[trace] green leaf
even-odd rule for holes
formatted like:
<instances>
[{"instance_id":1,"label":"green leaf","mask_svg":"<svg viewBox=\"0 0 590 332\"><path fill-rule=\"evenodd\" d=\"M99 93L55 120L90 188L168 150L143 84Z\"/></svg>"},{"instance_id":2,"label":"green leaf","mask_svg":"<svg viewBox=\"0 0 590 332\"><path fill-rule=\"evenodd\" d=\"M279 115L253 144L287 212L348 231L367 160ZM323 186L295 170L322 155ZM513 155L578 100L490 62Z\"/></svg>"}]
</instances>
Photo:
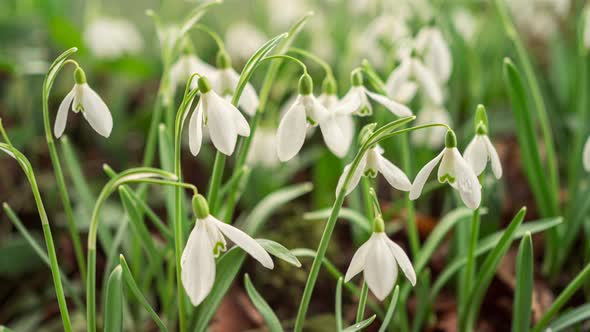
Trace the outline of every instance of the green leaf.
<instances>
[{"instance_id":1,"label":"green leaf","mask_svg":"<svg viewBox=\"0 0 590 332\"><path fill-rule=\"evenodd\" d=\"M369 220L363 215L356 211L352 209L342 208L339 213L339 218L341 218L349 221L353 224L357 226L364 231L371 232L371 224ZM302 216L306 220L322 220L326 219L330 216L332 208L327 208L309 212L307 212Z\"/></svg>"},{"instance_id":2,"label":"green leaf","mask_svg":"<svg viewBox=\"0 0 590 332\"><path fill-rule=\"evenodd\" d=\"M269 253L274 256L287 262L288 263L297 267L301 267L301 264L295 255L281 244L271 240L265 239L256 239L257 242Z\"/></svg>"},{"instance_id":3,"label":"green leaf","mask_svg":"<svg viewBox=\"0 0 590 332\"><path fill-rule=\"evenodd\" d=\"M360 331L365 328L372 324L376 317L376 315L374 315L369 318L360 322L350 326L341 331L344 332L351 332Z\"/></svg>"},{"instance_id":4,"label":"green leaf","mask_svg":"<svg viewBox=\"0 0 590 332\"><path fill-rule=\"evenodd\" d=\"M342 314L342 291L343 277L339 277L337 281L336 291L335 298L335 313L336 325L337 331L341 331L343 329Z\"/></svg>"},{"instance_id":5,"label":"green leaf","mask_svg":"<svg viewBox=\"0 0 590 332\"><path fill-rule=\"evenodd\" d=\"M0 332L15 332L15 331L3 325L0 325Z\"/></svg>"},{"instance_id":6,"label":"green leaf","mask_svg":"<svg viewBox=\"0 0 590 332\"><path fill-rule=\"evenodd\" d=\"M121 265L117 265L108 278L108 282L106 294L105 308L104 327L104 332L115 332L122 331L123 315L123 300L122 277L123 270Z\"/></svg>"},{"instance_id":7,"label":"green leaf","mask_svg":"<svg viewBox=\"0 0 590 332\"><path fill-rule=\"evenodd\" d=\"M531 306L533 293L534 279L534 263L532 239L530 233L526 233L520 243L516 264L516 283L513 310L512 331L517 332L527 332L530 330L531 318Z\"/></svg>"},{"instance_id":8,"label":"green leaf","mask_svg":"<svg viewBox=\"0 0 590 332\"><path fill-rule=\"evenodd\" d=\"M252 283L247 273L244 276L244 282L247 293L250 299L262 316L267 324L267 328L272 332L281 332L284 331L278 318L272 309L268 304L262 297L255 288Z\"/></svg>"},{"instance_id":9,"label":"green leaf","mask_svg":"<svg viewBox=\"0 0 590 332\"><path fill-rule=\"evenodd\" d=\"M476 279L467 302L467 310L466 321L462 325L466 331L472 331L482 301L486 291L494 276L499 263L510 247L513 240L513 236L524 219L527 210L524 206L517 214L503 233L495 247L486 258Z\"/></svg>"},{"instance_id":10,"label":"green leaf","mask_svg":"<svg viewBox=\"0 0 590 332\"><path fill-rule=\"evenodd\" d=\"M590 319L590 304L585 304L574 309L570 310L557 318L550 324L548 326L546 330L548 331L557 332L562 331L576 324L584 322Z\"/></svg>"},{"instance_id":11,"label":"green leaf","mask_svg":"<svg viewBox=\"0 0 590 332\"><path fill-rule=\"evenodd\" d=\"M383 332L387 331L390 322L393 317L398 300L400 291L399 286L400 285L397 285L394 290L392 297L391 295L391 300L388 307L387 312L381 326L379 330L379 332Z\"/></svg>"}]
</instances>

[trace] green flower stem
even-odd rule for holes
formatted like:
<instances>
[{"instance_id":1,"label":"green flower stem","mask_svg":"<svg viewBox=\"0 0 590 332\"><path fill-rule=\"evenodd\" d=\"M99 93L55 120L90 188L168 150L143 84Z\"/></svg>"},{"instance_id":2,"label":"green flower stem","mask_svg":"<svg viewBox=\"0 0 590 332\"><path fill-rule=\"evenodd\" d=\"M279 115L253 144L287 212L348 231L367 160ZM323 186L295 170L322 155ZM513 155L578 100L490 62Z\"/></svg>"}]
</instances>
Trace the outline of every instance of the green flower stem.
<instances>
[{"instance_id":1,"label":"green flower stem","mask_svg":"<svg viewBox=\"0 0 590 332\"><path fill-rule=\"evenodd\" d=\"M467 292L466 296L469 297L471 296L472 288L472 284L475 278L475 251L477 246L477 242L479 234L480 220L480 207L474 210L472 217L470 240L468 249L467 254L467 260L465 268L464 280L465 284L464 288ZM468 308L465 308L465 304L461 304L459 308L459 321L463 321L462 316L466 314Z\"/></svg>"},{"instance_id":2,"label":"green flower stem","mask_svg":"<svg viewBox=\"0 0 590 332\"><path fill-rule=\"evenodd\" d=\"M374 193L371 187L371 180L367 177L363 175L362 184L361 182L363 197L365 211L364 212L367 217L373 223L376 216L375 215L373 205L373 200L372 193ZM363 282L357 310L356 323L362 322L364 316L368 293L368 285L364 279Z\"/></svg>"},{"instance_id":3,"label":"green flower stem","mask_svg":"<svg viewBox=\"0 0 590 332\"><path fill-rule=\"evenodd\" d=\"M218 151L217 152L215 158L214 164L208 191L207 198L210 206L213 208L217 205L218 193L221 186L222 177L224 172L226 157L225 155ZM211 210L212 214L219 212L217 211Z\"/></svg>"},{"instance_id":4,"label":"green flower stem","mask_svg":"<svg viewBox=\"0 0 590 332\"><path fill-rule=\"evenodd\" d=\"M410 200L408 193L404 198L407 214L407 229L409 242L413 257L416 257L420 251L420 240L416 222L414 201ZM412 174L412 170L410 146L407 133L400 135L401 155L403 168L406 175L411 176Z\"/></svg>"},{"instance_id":5,"label":"green flower stem","mask_svg":"<svg viewBox=\"0 0 590 332\"><path fill-rule=\"evenodd\" d=\"M79 269L82 280L85 280L86 274L84 256L80 238L74 217L70 198L67 189L60 160L56 149L50 122L49 108L48 101L50 92L55 78L61 69L68 63L72 63L78 67L77 63L72 60L66 60L70 55L77 51L75 47L65 52L56 59L51 66L44 80L42 97L43 105L42 107L44 128L48 149L54 172L58 189L59 195L63 205L68 225L68 228L73 245L77 264Z\"/></svg>"},{"instance_id":6,"label":"green flower stem","mask_svg":"<svg viewBox=\"0 0 590 332\"><path fill-rule=\"evenodd\" d=\"M315 62L321 66L325 72L327 77L332 78L334 78L334 75L332 69L328 63L319 57L312 53L302 49L298 48L292 48L288 50L291 52L296 53L308 58Z\"/></svg>"},{"instance_id":7,"label":"green flower stem","mask_svg":"<svg viewBox=\"0 0 590 332\"><path fill-rule=\"evenodd\" d=\"M367 283L363 280L363 285L362 287L358 305L356 317L356 323L360 323L363 319L365 311L366 303L367 303L368 291L368 287Z\"/></svg>"}]
</instances>

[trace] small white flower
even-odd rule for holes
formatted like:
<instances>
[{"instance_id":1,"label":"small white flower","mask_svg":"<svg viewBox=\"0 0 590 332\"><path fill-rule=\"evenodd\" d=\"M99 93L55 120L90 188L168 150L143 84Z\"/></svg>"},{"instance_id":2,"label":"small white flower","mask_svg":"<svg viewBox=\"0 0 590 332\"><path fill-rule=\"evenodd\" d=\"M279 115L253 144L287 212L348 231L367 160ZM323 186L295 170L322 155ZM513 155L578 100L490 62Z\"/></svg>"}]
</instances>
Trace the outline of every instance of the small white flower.
<instances>
[{"instance_id":1,"label":"small white flower","mask_svg":"<svg viewBox=\"0 0 590 332\"><path fill-rule=\"evenodd\" d=\"M68 111L71 104L71 110L75 113L81 112L84 117L90 125L96 132L105 137L109 137L113 126L113 120L110 112L107 106L98 94L87 84L85 75L81 68L77 68L74 75L76 83L72 89L65 97L59 106L54 127L54 131L56 138L61 137L64 132L67 123Z\"/></svg>"},{"instance_id":2,"label":"small white flower","mask_svg":"<svg viewBox=\"0 0 590 332\"><path fill-rule=\"evenodd\" d=\"M225 43L227 50L231 57L243 61L248 60L258 49L261 46L269 39L259 30L254 26L248 23L240 22L231 25L227 31L225 37Z\"/></svg>"},{"instance_id":3,"label":"small white flower","mask_svg":"<svg viewBox=\"0 0 590 332\"><path fill-rule=\"evenodd\" d=\"M183 286L191 301L194 306L198 305L207 297L213 286L215 279L216 271L215 258L226 250L226 242L225 237L228 238L258 261L265 267L269 269L274 269L274 264L270 256L258 242L242 231L209 215L202 218L197 218L195 226L191 232L181 257L181 278Z\"/></svg>"},{"instance_id":4,"label":"small white flower","mask_svg":"<svg viewBox=\"0 0 590 332\"><path fill-rule=\"evenodd\" d=\"M583 164L585 169L590 172L590 137L589 137L585 144L583 152Z\"/></svg>"},{"instance_id":5,"label":"small white flower","mask_svg":"<svg viewBox=\"0 0 590 332\"><path fill-rule=\"evenodd\" d=\"M210 138L217 150L226 155L231 155L234 151L238 136L246 137L250 135L250 130L248 122L236 107L213 91L205 77L200 77L198 83L201 96L191 116L189 126L189 145L191 153L196 156L199 152L202 144L203 132L204 127L207 127Z\"/></svg>"},{"instance_id":6,"label":"small white flower","mask_svg":"<svg viewBox=\"0 0 590 332\"><path fill-rule=\"evenodd\" d=\"M416 49L423 55L425 64L435 75L439 83L444 84L449 80L452 70L452 57L450 49L440 30L435 27L425 27L421 29L416 38Z\"/></svg>"},{"instance_id":7,"label":"small white flower","mask_svg":"<svg viewBox=\"0 0 590 332\"><path fill-rule=\"evenodd\" d=\"M335 119L335 113L327 110L312 94L313 84L309 75L305 74L300 78L299 89L299 94L293 104L281 119L277 132L277 155L282 162L287 161L294 157L300 150L303 145L306 135L308 126L315 126L319 125L321 133L328 148L337 156L342 157L346 154L348 147L342 139L343 135L338 123Z\"/></svg>"},{"instance_id":8,"label":"small white flower","mask_svg":"<svg viewBox=\"0 0 590 332\"><path fill-rule=\"evenodd\" d=\"M443 93L438 78L429 68L425 66L423 62L415 56L410 55L404 57L400 65L391 73L386 82L386 90L390 95L400 97L396 100L404 100L411 99L415 94L418 86L433 104L442 105L443 101ZM417 87L408 84L410 82L417 82Z\"/></svg>"},{"instance_id":9,"label":"small white flower","mask_svg":"<svg viewBox=\"0 0 590 332\"><path fill-rule=\"evenodd\" d=\"M367 58L372 64L378 68L383 68L387 63L388 54L383 46L384 43L388 48L394 48L403 40L410 38L411 31L407 24L406 19L402 11L396 9L391 13L396 13L396 15L384 14L377 17L367 25L365 29L355 36L351 46L354 48L351 50L357 54L359 58Z\"/></svg>"},{"instance_id":10,"label":"small white flower","mask_svg":"<svg viewBox=\"0 0 590 332\"><path fill-rule=\"evenodd\" d=\"M459 8L453 12L452 17L453 24L455 28L465 41L469 43L474 41L474 38L477 32L478 28L476 19L471 12L464 8Z\"/></svg>"},{"instance_id":11,"label":"small white flower","mask_svg":"<svg viewBox=\"0 0 590 332\"><path fill-rule=\"evenodd\" d=\"M240 75L231 67L217 69L211 79L211 83L214 90L219 91L221 95L230 99L233 95L238 83ZM257 93L252 85L248 82L242 92L238 105L247 115L253 116L258 108L259 101Z\"/></svg>"},{"instance_id":12,"label":"small white flower","mask_svg":"<svg viewBox=\"0 0 590 332\"><path fill-rule=\"evenodd\" d=\"M339 101L338 97L335 94L323 93L318 97L318 101L330 112L333 113L333 121L336 121L339 128L340 128L342 136L341 138L343 141L342 145L346 146L344 155L348 151L352 143L355 133L355 126L352 114L335 110L335 107L338 105Z\"/></svg>"},{"instance_id":13,"label":"small white flower","mask_svg":"<svg viewBox=\"0 0 590 332\"><path fill-rule=\"evenodd\" d=\"M402 117L411 116L412 112L408 107L383 95L371 92L362 85L362 82L353 82L352 86L338 105L333 108L335 112L343 114L355 114L361 116L368 116L372 114L372 107L369 101L369 98L382 105L391 112L397 116Z\"/></svg>"},{"instance_id":14,"label":"small white flower","mask_svg":"<svg viewBox=\"0 0 590 332\"><path fill-rule=\"evenodd\" d=\"M178 60L174 63L170 69L170 79L172 86L176 87L185 85L190 76L196 73L206 77L213 77L216 72L216 68L203 61L193 54L186 54L180 56ZM196 88L196 80L193 80L192 88Z\"/></svg>"},{"instance_id":15,"label":"small white flower","mask_svg":"<svg viewBox=\"0 0 590 332\"><path fill-rule=\"evenodd\" d=\"M403 171L383 156L383 149L378 146L368 150L362 158L351 178L346 189L346 195L350 194L358 184L362 175L363 176L376 177L378 173L382 174L390 185L395 188L402 191L409 191L411 188L411 182ZM351 168L352 164L345 165L345 167L341 176L340 176L336 190L336 195L338 195Z\"/></svg>"},{"instance_id":16,"label":"small white flower","mask_svg":"<svg viewBox=\"0 0 590 332\"><path fill-rule=\"evenodd\" d=\"M280 162L277 156L276 150L277 148L277 142L276 129L272 129L267 127L262 126L254 133L247 159L247 165L255 165L259 164L264 167L271 168L277 166Z\"/></svg>"},{"instance_id":17,"label":"small white flower","mask_svg":"<svg viewBox=\"0 0 590 332\"><path fill-rule=\"evenodd\" d=\"M416 277L414 269L410 260L402 248L394 242L388 238L384 232L374 232L369 239L357 250L352 259L345 276L345 282L351 280L354 276L363 271L364 278L369 288L377 298L381 301L390 293L397 280L398 272L398 265L413 286L416 284Z\"/></svg>"},{"instance_id":18,"label":"small white flower","mask_svg":"<svg viewBox=\"0 0 590 332\"><path fill-rule=\"evenodd\" d=\"M494 175L498 180L502 175L502 168L498 154L486 133L477 133L464 151L464 156L465 160L472 168L476 175L480 175L484 171L488 161L490 161Z\"/></svg>"},{"instance_id":19,"label":"small white flower","mask_svg":"<svg viewBox=\"0 0 590 332\"><path fill-rule=\"evenodd\" d=\"M143 41L141 36L132 23L124 19L104 18L100 18L92 21L84 32L84 39L88 47L94 56L101 58L110 59L121 57L122 55L138 53L143 47Z\"/></svg>"},{"instance_id":20,"label":"small white flower","mask_svg":"<svg viewBox=\"0 0 590 332\"><path fill-rule=\"evenodd\" d=\"M436 166L440 163L437 178L440 183L448 182L454 189L459 191L461 197L466 206L472 209L479 207L481 200L481 186L476 175L468 163L464 160L456 146L456 137L451 131L447 131L447 145L442 152L424 166L417 175L412 185L410 192L410 199L414 200L419 197L426 182L429 176Z\"/></svg>"},{"instance_id":21,"label":"small white flower","mask_svg":"<svg viewBox=\"0 0 590 332\"><path fill-rule=\"evenodd\" d=\"M442 127L433 127L414 131L411 134L412 143L421 146L426 146L432 149L438 149L444 144L444 136L446 132L446 128ZM415 122L416 126L420 126L433 123L442 123L451 126L451 119L449 113L442 107L431 104L427 104L421 111L417 113Z\"/></svg>"}]
</instances>

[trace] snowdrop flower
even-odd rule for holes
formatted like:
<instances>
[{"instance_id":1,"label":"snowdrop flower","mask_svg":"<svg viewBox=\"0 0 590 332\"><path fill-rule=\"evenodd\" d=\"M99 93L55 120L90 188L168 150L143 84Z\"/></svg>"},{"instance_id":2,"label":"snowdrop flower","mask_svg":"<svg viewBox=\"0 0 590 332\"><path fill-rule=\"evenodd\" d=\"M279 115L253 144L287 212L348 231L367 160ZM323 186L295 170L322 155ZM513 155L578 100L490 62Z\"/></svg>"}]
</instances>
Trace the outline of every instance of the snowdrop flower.
<instances>
[{"instance_id":1,"label":"snowdrop flower","mask_svg":"<svg viewBox=\"0 0 590 332\"><path fill-rule=\"evenodd\" d=\"M411 183L405 173L394 164L388 160L382 155L384 151L381 147L377 146L368 150L362 158L351 177L346 189L345 195L350 194L359 183L361 176L376 177L378 173L382 174L390 185L395 188L402 191L409 191L411 188ZM340 176L336 190L336 194L337 196L344 184L344 182L350 171L352 164L348 164L344 169L342 175Z\"/></svg>"},{"instance_id":2,"label":"snowdrop flower","mask_svg":"<svg viewBox=\"0 0 590 332\"><path fill-rule=\"evenodd\" d=\"M583 154L583 163L585 170L590 172L590 137L589 137L586 142L584 147Z\"/></svg>"},{"instance_id":3,"label":"snowdrop flower","mask_svg":"<svg viewBox=\"0 0 590 332\"><path fill-rule=\"evenodd\" d=\"M139 52L143 47L143 41L141 36L135 27L128 21L123 19L105 18L99 18L91 22L84 32L84 39L88 47L93 55L100 58L111 59L120 57L126 54L134 54Z\"/></svg>"},{"instance_id":4,"label":"snowdrop flower","mask_svg":"<svg viewBox=\"0 0 590 332\"><path fill-rule=\"evenodd\" d=\"M387 14L378 16L357 36L352 44L353 50L361 57L365 57L374 65L379 68L384 67L387 63L388 53L384 51L383 43L393 48L401 42L411 37L411 31L406 22L406 18L402 12L395 10L396 16Z\"/></svg>"},{"instance_id":5,"label":"snowdrop flower","mask_svg":"<svg viewBox=\"0 0 590 332\"><path fill-rule=\"evenodd\" d=\"M84 117L90 125L96 132L105 137L109 137L111 133L113 125L113 120L110 112L107 106L101 98L87 83L84 71L78 66L74 72L75 84L71 91L66 96L61 103L58 109L56 120L54 126L54 131L56 138L60 138L64 132L66 126L68 114L68 110L71 104L71 110L75 113L81 112Z\"/></svg>"},{"instance_id":6,"label":"snowdrop flower","mask_svg":"<svg viewBox=\"0 0 590 332\"><path fill-rule=\"evenodd\" d=\"M479 105L477 110L476 119L476 134L465 150L464 155L465 160L472 168L476 175L480 175L484 171L488 161L490 161L494 175L498 180L502 175L502 169L499 157L487 134L487 117L485 114L485 108L481 105Z\"/></svg>"},{"instance_id":7,"label":"snowdrop flower","mask_svg":"<svg viewBox=\"0 0 590 332\"><path fill-rule=\"evenodd\" d=\"M267 16L269 19L271 25L275 31L285 31L294 23L307 12L305 1L295 1L273 0L268 0L267 7L268 11Z\"/></svg>"},{"instance_id":8,"label":"snowdrop flower","mask_svg":"<svg viewBox=\"0 0 590 332\"><path fill-rule=\"evenodd\" d=\"M401 117L411 116L412 112L409 108L402 104L390 99L387 97L370 91L363 86L363 81L362 74L356 71L351 74L352 86L339 104L339 105L334 108L335 112L352 114L353 113L360 116L368 116L372 114L372 107L369 101L369 98L382 105L395 115Z\"/></svg>"},{"instance_id":9,"label":"snowdrop flower","mask_svg":"<svg viewBox=\"0 0 590 332\"><path fill-rule=\"evenodd\" d=\"M388 238L385 232L382 218L379 215L374 222L374 229L371 236L356 252L353 256L345 276L346 283L363 270L364 279L372 293L381 301L390 293L397 280L399 266L410 283L415 287L416 281L416 275L411 262L402 248L397 244Z\"/></svg>"},{"instance_id":10,"label":"snowdrop flower","mask_svg":"<svg viewBox=\"0 0 590 332\"><path fill-rule=\"evenodd\" d=\"M218 65L218 69L216 70L211 78L211 83L214 90L220 92L222 96L231 99L237 86L240 76L231 66L231 59L224 51L220 51L217 58ZM256 92L252 85L248 82L242 92L238 105L246 114L253 116L258 108L259 100Z\"/></svg>"},{"instance_id":11,"label":"snowdrop flower","mask_svg":"<svg viewBox=\"0 0 590 332\"><path fill-rule=\"evenodd\" d=\"M481 186L476 175L469 165L463 158L457 148L456 136L453 131L448 129L445 140L445 147L441 153L429 162L420 170L415 179L410 191L410 199L414 200L419 197L426 182L429 176L435 167L439 165L437 178L440 183L446 182L459 192L462 199L466 206L472 209L479 207L481 200Z\"/></svg>"},{"instance_id":12,"label":"snowdrop flower","mask_svg":"<svg viewBox=\"0 0 590 332\"><path fill-rule=\"evenodd\" d=\"M276 129L268 127L262 126L255 132L247 158L247 165L256 165L258 164L264 167L271 168L276 167L280 162L276 154L277 142Z\"/></svg>"},{"instance_id":13,"label":"snowdrop flower","mask_svg":"<svg viewBox=\"0 0 590 332\"><path fill-rule=\"evenodd\" d=\"M333 117L341 131L342 135L343 145L346 146L344 155L349 149L353 140L355 132L355 127L352 115L346 112L336 111L335 108L339 103L339 99L336 94L337 90L335 80L331 77L327 77L322 84L322 93L318 98L318 100L328 111L333 113Z\"/></svg>"},{"instance_id":14,"label":"snowdrop flower","mask_svg":"<svg viewBox=\"0 0 590 332\"><path fill-rule=\"evenodd\" d=\"M334 113L327 110L312 94L313 88L313 83L311 78L306 72L301 78L299 82L299 93L295 101L282 118L279 125L277 133L277 142L278 140L277 152L279 159L284 162L289 160L297 154L303 145L306 135L308 125L313 126L319 125L324 140L329 149L337 156L342 157L346 154L347 147L342 139L342 132L334 118Z\"/></svg>"},{"instance_id":15,"label":"snowdrop flower","mask_svg":"<svg viewBox=\"0 0 590 332\"><path fill-rule=\"evenodd\" d=\"M250 130L248 122L235 106L212 90L208 80L203 76L198 79L198 85L201 96L191 116L189 126L189 145L191 153L196 156L199 152L202 144L203 132L204 127L206 126L210 137L217 150L226 155L231 155L234 151L238 136L246 137L250 135Z\"/></svg>"},{"instance_id":16,"label":"snowdrop flower","mask_svg":"<svg viewBox=\"0 0 590 332\"><path fill-rule=\"evenodd\" d=\"M221 221L209 214L207 202L203 196L195 195L193 199L193 206L196 216L195 226L191 232L181 257L181 279L183 286L193 305L197 306L207 297L214 284L216 272L215 258L227 249L225 237L228 238L262 264L266 268L273 269L274 265L270 256L257 241L239 229Z\"/></svg>"},{"instance_id":17,"label":"snowdrop flower","mask_svg":"<svg viewBox=\"0 0 590 332\"><path fill-rule=\"evenodd\" d=\"M444 84L449 80L452 70L452 57L450 49L440 30L436 27L432 26L428 26L421 29L416 38L416 48L423 56L425 65L433 72L439 83Z\"/></svg>"},{"instance_id":18,"label":"snowdrop flower","mask_svg":"<svg viewBox=\"0 0 590 332\"><path fill-rule=\"evenodd\" d=\"M233 58L241 60L248 60L258 49L261 46L267 41L267 37L259 30L254 26L248 23L240 22L230 26L225 35L225 42L228 52Z\"/></svg>"},{"instance_id":19,"label":"snowdrop flower","mask_svg":"<svg viewBox=\"0 0 590 332\"><path fill-rule=\"evenodd\" d=\"M559 29L560 19L565 19L569 13L570 5L570 0L505 0L515 20L518 28L530 34L534 37L542 40L546 40L553 36Z\"/></svg>"},{"instance_id":20,"label":"snowdrop flower","mask_svg":"<svg viewBox=\"0 0 590 332\"><path fill-rule=\"evenodd\" d=\"M182 54L179 58L170 68L170 78L171 84L175 87L184 85L191 75L197 73L203 76L210 77L214 77L216 70L214 67L203 61L195 55L191 54ZM196 81L193 81L193 86L190 88L196 88Z\"/></svg>"},{"instance_id":21,"label":"snowdrop flower","mask_svg":"<svg viewBox=\"0 0 590 332\"><path fill-rule=\"evenodd\" d=\"M473 42L478 29L477 28L477 23L476 19L471 12L464 8L456 9L452 15L453 25L457 31L466 42Z\"/></svg>"},{"instance_id":22,"label":"snowdrop flower","mask_svg":"<svg viewBox=\"0 0 590 332\"><path fill-rule=\"evenodd\" d=\"M426 146L432 149L437 149L443 145L444 141L444 136L446 132L446 128L442 127L433 127L414 131L411 134L411 140L415 145ZM416 125L420 126L432 123L442 123L451 126L451 119L449 113L443 107L435 105L431 103L425 106L416 116Z\"/></svg>"},{"instance_id":23,"label":"snowdrop flower","mask_svg":"<svg viewBox=\"0 0 590 332\"><path fill-rule=\"evenodd\" d=\"M429 69L416 55L415 52L411 52L409 55L403 56L401 63L396 69L392 71L386 82L386 89L391 95L395 95L400 89L404 89L403 97L411 99L415 93L415 87L407 86L408 82L415 82L422 90L431 102L437 105L442 105L443 101L443 94L439 80L434 72Z\"/></svg>"}]
</instances>

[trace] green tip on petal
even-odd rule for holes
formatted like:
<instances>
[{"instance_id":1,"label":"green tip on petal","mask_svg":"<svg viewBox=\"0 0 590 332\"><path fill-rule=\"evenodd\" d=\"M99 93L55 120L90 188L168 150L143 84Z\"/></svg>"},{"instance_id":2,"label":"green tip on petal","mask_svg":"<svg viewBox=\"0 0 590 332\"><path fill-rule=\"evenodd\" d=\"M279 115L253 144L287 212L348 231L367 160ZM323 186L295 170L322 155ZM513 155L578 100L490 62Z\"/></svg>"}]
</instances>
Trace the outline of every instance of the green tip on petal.
<instances>
[{"instance_id":1,"label":"green tip on petal","mask_svg":"<svg viewBox=\"0 0 590 332\"><path fill-rule=\"evenodd\" d=\"M455 134L453 130L448 130L446 134L445 141L445 147L448 148L455 148L457 145L457 139Z\"/></svg>"},{"instance_id":2,"label":"green tip on petal","mask_svg":"<svg viewBox=\"0 0 590 332\"><path fill-rule=\"evenodd\" d=\"M336 95L337 93L337 84L334 78L330 76L328 76L323 80L322 87L322 92L328 95Z\"/></svg>"},{"instance_id":3,"label":"green tip on petal","mask_svg":"<svg viewBox=\"0 0 590 332\"><path fill-rule=\"evenodd\" d=\"M359 86L363 85L363 78L362 73L358 70L354 70L351 74L351 82L352 86Z\"/></svg>"},{"instance_id":4,"label":"green tip on petal","mask_svg":"<svg viewBox=\"0 0 590 332\"><path fill-rule=\"evenodd\" d=\"M384 232L385 228L384 223L384 221L381 215L378 215L373 221L373 232L378 233Z\"/></svg>"},{"instance_id":5,"label":"green tip on petal","mask_svg":"<svg viewBox=\"0 0 590 332\"><path fill-rule=\"evenodd\" d=\"M209 208L207 200L202 196L203 195L197 194L193 196L192 203L193 210L195 215L196 215L197 219L201 219L205 218L210 215L209 214Z\"/></svg>"},{"instance_id":6,"label":"green tip on petal","mask_svg":"<svg viewBox=\"0 0 590 332\"><path fill-rule=\"evenodd\" d=\"M198 80L198 86L199 90L203 95L211 90L211 87L209 81L203 76L201 76Z\"/></svg>"},{"instance_id":7,"label":"green tip on petal","mask_svg":"<svg viewBox=\"0 0 590 332\"><path fill-rule=\"evenodd\" d=\"M308 95L312 94L313 90L313 81L310 75L306 73L301 76L301 77L299 81L299 87L298 85L300 95Z\"/></svg>"},{"instance_id":8,"label":"green tip on petal","mask_svg":"<svg viewBox=\"0 0 590 332\"><path fill-rule=\"evenodd\" d=\"M216 61L217 66L219 69L223 69L230 68L231 66L231 59L228 54L224 50L220 50L217 54Z\"/></svg>"},{"instance_id":9,"label":"green tip on petal","mask_svg":"<svg viewBox=\"0 0 590 332\"><path fill-rule=\"evenodd\" d=\"M475 117L475 126L477 128L481 122L487 129L488 125L488 119L486 110L485 106L484 106L480 104L480 105L477 106Z\"/></svg>"},{"instance_id":10,"label":"green tip on petal","mask_svg":"<svg viewBox=\"0 0 590 332\"><path fill-rule=\"evenodd\" d=\"M85 73L81 67L77 67L74 72L74 77L76 84L84 84L87 82Z\"/></svg>"}]
</instances>

